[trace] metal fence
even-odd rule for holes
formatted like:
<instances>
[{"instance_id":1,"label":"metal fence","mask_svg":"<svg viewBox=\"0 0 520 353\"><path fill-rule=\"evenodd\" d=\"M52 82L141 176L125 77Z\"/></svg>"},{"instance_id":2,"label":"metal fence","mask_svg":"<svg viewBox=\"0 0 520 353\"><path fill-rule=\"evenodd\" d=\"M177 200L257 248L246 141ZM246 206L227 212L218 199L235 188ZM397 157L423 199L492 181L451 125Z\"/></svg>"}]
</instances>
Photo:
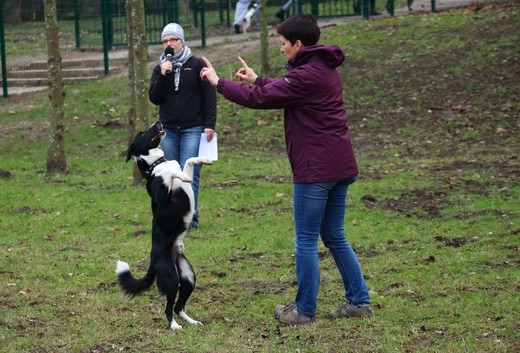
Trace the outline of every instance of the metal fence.
<instances>
[{"instance_id":1,"label":"metal fence","mask_svg":"<svg viewBox=\"0 0 520 353\"><path fill-rule=\"evenodd\" d=\"M57 0L57 11L60 30L60 46L63 62L63 78L65 83L88 79L94 79L108 74L126 62L127 52L125 0ZM0 0L0 43L1 77L3 97L7 97L9 93L26 92L47 87L47 63L45 29L43 10L43 0ZM236 0L144 0L147 37L149 44L154 45L160 43L160 34L164 25L170 22L180 23L185 30L185 36L188 41L198 41L199 45L205 47L207 37L234 35L232 25ZM297 12L312 13L317 19L321 18L360 15L356 10L356 0L293 0L286 15ZM400 9L407 10L407 0L359 0L363 17L369 18L373 5L378 12L393 12ZM275 15L288 0L268 0L267 10L269 23L273 25L280 21ZM460 1L460 7L471 0L416 0L415 6L419 10L435 9L435 1L439 9L443 1Z\"/></svg>"}]
</instances>

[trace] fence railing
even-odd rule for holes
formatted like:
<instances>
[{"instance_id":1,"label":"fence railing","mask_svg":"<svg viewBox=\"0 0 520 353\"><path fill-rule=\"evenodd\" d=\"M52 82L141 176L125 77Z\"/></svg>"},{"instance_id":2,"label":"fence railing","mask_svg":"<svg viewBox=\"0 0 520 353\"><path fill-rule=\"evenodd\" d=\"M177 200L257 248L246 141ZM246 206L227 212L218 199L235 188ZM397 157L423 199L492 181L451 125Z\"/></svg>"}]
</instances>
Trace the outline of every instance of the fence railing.
<instances>
[{"instance_id":1,"label":"fence railing","mask_svg":"<svg viewBox=\"0 0 520 353\"><path fill-rule=\"evenodd\" d=\"M65 83L104 76L110 73L122 62L126 63L127 52L125 0L57 0L57 9L60 32L60 46L63 62L63 75ZM43 15L43 0L0 0L0 44L1 78L4 98L10 93L24 92L47 87L47 81L45 25ZM236 0L144 0L147 37L148 42L152 45L160 43L160 35L165 23L176 22L183 26L188 41L199 40L202 47L206 47L206 37L234 35L232 24ZM293 0L288 9L286 15L298 12L312 13L318 19L322 18L361 15L368 19L373 11L394 13L394 9L406 9L407 0ZM276 14L288 0L269 0L267 6L268 22L272 25L280 21ZM414 0L431 3L431 9L435 9L435 1L440 2L449 0ZM458 0L463 6L471 0Z\"/></svg>"}]
</instances>

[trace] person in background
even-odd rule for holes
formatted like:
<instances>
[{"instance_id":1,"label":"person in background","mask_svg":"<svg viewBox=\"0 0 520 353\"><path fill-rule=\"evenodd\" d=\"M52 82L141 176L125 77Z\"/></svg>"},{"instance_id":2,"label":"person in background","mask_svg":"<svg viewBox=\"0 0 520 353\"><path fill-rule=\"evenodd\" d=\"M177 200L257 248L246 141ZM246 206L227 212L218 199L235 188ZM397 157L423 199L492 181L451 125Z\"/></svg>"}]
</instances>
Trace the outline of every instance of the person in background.
<instances>
[{"instance_id":1,"label":"person in background","mask_svg":"<svg viewBox=\"0 0 520 353\"><path fill-rule=\"evenodd\" d=\"M220 78L208 60L202 57L206 64L200 74L202 80L210 82L226 98L243 106L256 109L284 109L284 124L286 148L293 176L293 195L297 292L295 301L286 305L277 305L274 311L275 317L283 323L293 325L310 323L315 320L320 276L318 258L318 240L319 236L332 255L343 282L345 302L328 314L329 318L372 316L369 293L357 256L345 236L344 227L347 191L357 178L358 170L345 113L341 77L337 70L346 58L344 52L336 45L325 46L317 44L321 31L312 15L296 14L276 26L282 52L288 60L288 73L279 79L260 77L239 57L242 66L234 75L248 84Z\"/></svg>"},{"instance_id":2,"label":"person in background","mask_svg":"<svg viewBox=\"0 0 520 353\"><path fill-rule=\"evenodd\" d=\"M280 21L283 21L285 18L286 14L287 14L289 9L292 4L293 0L288 0L280 9L275 15Z\"/></svg>"},{"instance_id":3,"label":"person in background","mask_svg":"<svg viewBox=\"0 0 520 353\"><path fill-rule=\"evenodd\" d=\"M239 34L240 32L242 22L244 19L249 8L250 4L252 0L238 0L236 4L234 19L233 25L236 34Z\"/></svg>"},{"instance_id":4,"label":"person in background","mask_svg":"<svg viewBox=\"0 0 520 353\"><path fill-rule=\"evenodd\" d=\"M162 54L159 60L159 64L154 67L150 81L149 98L152 103L159 106L159 118L166 134L162 141L160 147L164 152L166 160L176 160L183 168L187 159L198 156L199 143L203 133L209 142L214 138L217 112L215 88L210 84L200 80L199 73L205 65L201 58L193 56L190 48L186 45L183 28L178 23L170 23L164 27L161 37L163 49L171 48L172 55ZM199 215L198 204L199 184L201 165L196 165L192 183L195 199L195 212L190 228L198 228Z\"/></svg>"}]
</instances>

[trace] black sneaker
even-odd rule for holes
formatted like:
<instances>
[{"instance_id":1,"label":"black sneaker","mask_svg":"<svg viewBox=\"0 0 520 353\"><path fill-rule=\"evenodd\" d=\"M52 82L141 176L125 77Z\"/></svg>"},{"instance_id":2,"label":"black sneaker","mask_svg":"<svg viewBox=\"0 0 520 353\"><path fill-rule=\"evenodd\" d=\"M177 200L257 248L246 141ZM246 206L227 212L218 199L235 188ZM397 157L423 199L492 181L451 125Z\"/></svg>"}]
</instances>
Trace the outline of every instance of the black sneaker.
<instances>
[{"instance_id":1,"label":"black sneaker","mask_svg":"<svg viewBox=\"0 0 520 353\"><path fill-rule=\"evenodd\" d=\"M275 18L276 17L281 21L283 21L285 17L285 11L282 9L281 9L275 14Z\"/></svg>"}]
</instances>

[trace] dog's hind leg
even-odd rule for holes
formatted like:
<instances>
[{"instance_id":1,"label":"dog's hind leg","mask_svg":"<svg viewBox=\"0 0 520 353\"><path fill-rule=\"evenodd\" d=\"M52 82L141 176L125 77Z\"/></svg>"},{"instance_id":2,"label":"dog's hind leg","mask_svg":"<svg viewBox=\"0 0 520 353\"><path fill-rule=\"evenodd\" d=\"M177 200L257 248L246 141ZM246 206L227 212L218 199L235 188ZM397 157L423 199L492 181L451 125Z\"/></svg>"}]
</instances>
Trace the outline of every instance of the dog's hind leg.
<instances>
[{"instance_id":1,"label":"dog's hind leg","mask_svg":"<svg viewBox=\"0 0 520 353\"><path fill-rule=\"evenodd\" d=\"M244 18L242 29L243 27L243 33L245 34L247 33L247 29L251 26L251 20L250 16L246 15L245 20Z\"/></svg>"},{"instance_id":2,"label":"dog's hind leg","mask_svg":"<svg viewBox=\"0 0 520 353\"><path fill-rule=\"evenodd\" d=\"M171 298L171 296L167 294L167 304L165 312L167 318L170 324L170 329L175 330L173 331L182 329L182 326L177 323L173 317L173 309L175 298Z\"/></svg>"},{"instance_id":3,"label":"dog's hind leg","mask_svg":"<svg viewBox=\"0 0 520 353\"><path fill-rule=\"evenodd\" d=\"M175 306L174 310L177 315L187 322L192 325L202 325L202 323L198 321L193 319L185 313L185 305L194 289L195 285L195 274L191 265L182 253L176 256L176 262L179 273L180 286L179 291L179 297Z\"/></svg>"},{"instance_id":4,"label":"dog's hind leg","mask_svg":"<svg viewBox=\"0 0 520 353\"><path fill-rule=\"evenodd\" d=\"M179 282L178 274L174 264L170 261L161 259L155 265L157 285L160 292L166 295L167 301L165 310L165 314L171 329L176 330L183 329L175 320L173 316L173 310L176 297L178 292Z\"/></svg>"},{"instance_id":5,"label":"dog's hind leg","mask_svg":"<svg viewBox=\"0 0 520 353\"><path fill-rule=\"evenodd\" d=\"M182 310L178 313L179 317L180 317L187 322L192 325L204 325L199 321L195 320L188 316L184 310Z\"/></svg>"}]
</instances>

